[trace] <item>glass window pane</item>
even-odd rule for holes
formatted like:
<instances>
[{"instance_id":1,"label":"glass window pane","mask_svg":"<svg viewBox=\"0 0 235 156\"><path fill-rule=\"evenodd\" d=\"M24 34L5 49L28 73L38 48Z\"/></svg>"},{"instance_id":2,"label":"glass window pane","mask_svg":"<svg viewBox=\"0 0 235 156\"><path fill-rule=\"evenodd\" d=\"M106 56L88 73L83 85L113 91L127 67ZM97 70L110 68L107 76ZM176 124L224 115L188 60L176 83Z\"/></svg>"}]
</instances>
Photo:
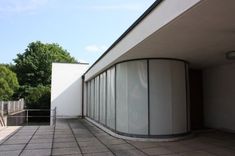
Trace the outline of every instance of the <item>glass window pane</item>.
<instances>
[{"instance_id":1,"label":"glass window pane","mask_svg":"<svg viewBox=\"0 0 235 156\"><path fill-rule=\"evenodd\" d=\"M117 130L123 132L132 134L136 134L147 135L148 133L148 97L147 92L148 94L147 83L147 60L141 61L132 61L121 63L117 65Z\"/></svg>"},{"instance_id":2,"label":"glass window pane","mask_svg":"<svg viewBox=\"0 0 235 156\"><path fill-rule=\"evenodd\" d=\"M186 106L185 77L185 73L184 62L171 60L149 60L149 71L150 75L149 79L150 87L150 135L167 135L177 133L184 133L186 130Z\"/></svg>"},{"instance_id":3,"label":"glass window pane","mask_svg":"<svg viewBox=\"0 0 235 156\"><path fill-rule=\"evenodd\" d=\"M107 70L107 126L113 129L115 128L115 67L110 68L112 69Z\"/></svg>"},{"instance_id":4,"label":"glass window pane","mask_svg":"<svg viewBox=\"0 0 235 156\"><path fill-rule=\"evenodd\" d=\"M117 95L116 99L117 101L116 105L117 109L117 118L116 116L117 124L117 131L121 132L128 133L128 92L127 88L128 82L127 76L128 74L127 63L121 63L116 66L117 84L117 89L116 87L117 94L115 95Z\"/></svg>"},{"instance_id":5,"label":"glass window pane","mask_svg":"<svg viewBox=\"0 0 235 156\"><path fill-rule=\"evenodd\" d=\"M105 124L105 115L106 109L105 111L106 107L105 109L106 102L106 98L105 100L106 96L106 73L104 73L100 75L100 122L103 124Z\"/></svg>"},{"instance_id":6,"label":"glass window pane","mask_svg":"<svg viewBox=\"0 0 235 156\"><path fill-rule=\"evenodd\" d=\"M95 78L95 103L94 108L95 110L94 109L95 114L94 115L94 119L98 121L99 119L99 76Z\"/></svg>"},{"instance_id":7,"label":"glass window pane","mask_svg":"<svg viewBox=\"0 0 235 156\"><path fill-rule=\"evenodd\" d=\"M94 119L94 109L95 99L94 97L95 95L94 96L95 92L94 88L95 90L94 83L94 79L92 79L91 82L91 118Z\"/></svg>"},{"instance_id":8,"label":"glass window pane","mask_svg":"<svg viewBox=\"0 0 235 156\"><path fill-rule=\"evenodd\" d=\"M90 81L88 81L87 84L87 116L90 116L90 97L91 99L90 92Z\"/></svg>"}]
</instances>

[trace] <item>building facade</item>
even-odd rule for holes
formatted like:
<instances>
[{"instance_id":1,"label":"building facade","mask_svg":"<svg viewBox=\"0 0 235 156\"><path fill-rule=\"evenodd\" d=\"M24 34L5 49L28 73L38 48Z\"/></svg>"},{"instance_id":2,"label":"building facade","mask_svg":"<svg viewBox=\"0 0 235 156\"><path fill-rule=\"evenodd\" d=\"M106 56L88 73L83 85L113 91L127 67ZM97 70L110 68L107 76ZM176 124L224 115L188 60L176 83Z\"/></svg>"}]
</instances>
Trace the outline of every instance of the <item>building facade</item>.
<instances>
[{"instance_id":1,"label":"building facade","mask_svg":"<svg viewBox=\"0 0 235 156\"><path fill-rule=\"evenodd\" d=\"M235 64L233 54L235 55L235 19L233 16L235 12L235 0L156 0L152 6L129 28L113 44L83 75L84 89L83 88L84 99L82 105L83 114L91 121L113 133L124 136L146 138L162 138L179 136L187 134L192 130L205 128L205 127L222 129L228 131L235 132L235 81Z\"/></svg>"}]
</instances>

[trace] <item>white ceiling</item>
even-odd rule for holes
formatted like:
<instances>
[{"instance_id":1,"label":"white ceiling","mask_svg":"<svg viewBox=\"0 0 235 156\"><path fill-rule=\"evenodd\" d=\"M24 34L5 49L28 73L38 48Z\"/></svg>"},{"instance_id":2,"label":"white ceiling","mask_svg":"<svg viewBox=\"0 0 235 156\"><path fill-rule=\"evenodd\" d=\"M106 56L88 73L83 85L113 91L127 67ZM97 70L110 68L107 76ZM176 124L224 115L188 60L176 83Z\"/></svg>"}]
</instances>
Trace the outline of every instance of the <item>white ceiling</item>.
<instances>
[{"instance_id":1,"label":"white ceiling","mask_svg":"<svg viewBox=\"0 0 235 156\"><path fill-rule=\"evenodd\" d=\"M230 63L235 62L235 60L225 60L225 53L229 51L235 51L235 0L203 0L192 8L187 11L157 31L120 57L114 62L117 62L130 59L159 57L183 59L189 62L191 67L196 68L203 68L217 65Z\"/></svg>"}]
</instances>

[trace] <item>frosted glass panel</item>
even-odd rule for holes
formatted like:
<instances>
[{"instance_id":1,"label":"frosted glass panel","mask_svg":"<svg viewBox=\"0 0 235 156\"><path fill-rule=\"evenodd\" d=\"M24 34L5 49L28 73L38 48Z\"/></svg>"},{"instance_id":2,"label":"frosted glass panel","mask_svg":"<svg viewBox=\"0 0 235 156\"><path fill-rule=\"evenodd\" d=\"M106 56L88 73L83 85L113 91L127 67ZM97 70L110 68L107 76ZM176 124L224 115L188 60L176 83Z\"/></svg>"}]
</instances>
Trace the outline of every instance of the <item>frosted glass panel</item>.
<instances>
[{"instance_id":1,"label":"frosted glass panel","mask_svg":"<svg viewBox=\"0 0 235 156\"><path fill-rule=\"evenodd\" d=\"M115 129L115 67L110 68L112 69L107 70L107 126L113 129Z\"/></svg>"},{"instance_id":2,"label":"frosted glass panel","mask_svg":"<svg viewBox=\"0 0 235 156\"><path fill-rule=\"evenodd\" d=\"M100 121L102 124L106 124L105 123L106 118L105 120L106 115L105 113L106 111L106 106L105 108L106 104L106 73L104 73L100 75Z\"/></svg>"},{"instance_id":3,"label":"frosted glass panel","mask_svg":"<svg viewBox=\"0 0 235 156\"><path fill-rule=\"evenodd\" d=\"M148 97L147 92L148 94L147 85L147 61L132 61L118 64L117 67L117 131L133 134L137 134L146 135L148 134Z\"/></svg>"},{"instance_id":4,"label":"frosted glass panel","mask_svg":"<svg viewBox=\"0 0 235 156\"><path fill-rule=\"evenodd\" d=\"M95 88L94 79L92 79L91 82L91 118L95 119L94 118L94 112L95 98L95 94L94 96L95 92Z\"/></svg>"},{"instance_id":5,"label":"frosted glass panel","mask_svg":"<svg viewBox=\"0 0 235 156\"><path fill-rule=\"evenodd\" d=\"M149 63L149 83L150 89L150 135L167 135L172 134L185 133L187 125L186 119L187 121L186 114L187 110L186 109L186 103L185 68L185 63L181 61L171 60L150 60Z\"/></svg>"},{"instance_id":6,"label":"frosted glass panel","mask_svg":"<svg viewBox=\"0 0 235 156\"><path fill-rule=\"evenodd\" d=\"M91 117L91 81L89 81L89 117Z\"/></svg>"},{"instance_id":7,"label":"frosted glass panel","mask_svg":"<svg viewBox=\"0 0 235 156\"><path fill-rule=\"evenodd\" d=\"M94 107L95 111L93 112L95 112L94 119L98 121L99 119L99 77L98 75L95 79L95 109Z\"/></svg>"},{"instance_id":8,"label":"frosted glass panel","mask_svg":"<svg viewBox=\"0 0 235 156\"><path fill-rule=\"evenodd\" d=\"M90 116L90 97L91 99L90 90L90 82L91 81L87 82L87 116Z\"/></svg>"},{"instance_id":9,"label":"frosted glass panel","mask_svg":"<svg viewBox=\"0 0 235 156\"><path fill-rule=\"evenodd\" d=\"M129 122L129 133L136 134L148 134L148 105L147 76L147 61L133 61L129 62L128 63L128 100L129 106L128 104Z\"/></svg>"},{"instance_id":10,"label":"frosted glass panel","mask_svg":"<svg viewBox=\"0 0 235 156\"><path fill-rule=\"evenodd\" d=\"M172 105L173 111L173 133L176 134L180 133L187 132L187 117L186 98L186 93L185 68L185 64L182 62L171 61L172 75L172 95L173 107Z\"/></svg>"},{"instance_id":11,"label":"frosted glass panel","mask_svg":"<svg viewBox=\"0 0 235 156\"><path fill-rule=\"evenodd\" d=\"M150 60L149 63L149 75L150 97L150 134L153 135L162 135L171 134L172 132L172 109L171 88L172 90L171 83L171 74L170 61L166 60Z\"/></svg>"},{"instance_id":12,"label":"frosted glass panel","mask_svg":"<svg viewBox=\"0 0 235 156\"><path fill-rule=\"evenodd\" d=\"M128 74L127 63L121 63L123 64L118 64L116 67L117 70L116 71L117 79L116 77L117 85L116 92L117 90L116 99L117 101L116 106L117 110L116 111L117 115L116 119L117 125L117 131L126 133L130 132L128 130L128 92L127 88L128 82L127 76Z\"/></svg>"}]
</instances>

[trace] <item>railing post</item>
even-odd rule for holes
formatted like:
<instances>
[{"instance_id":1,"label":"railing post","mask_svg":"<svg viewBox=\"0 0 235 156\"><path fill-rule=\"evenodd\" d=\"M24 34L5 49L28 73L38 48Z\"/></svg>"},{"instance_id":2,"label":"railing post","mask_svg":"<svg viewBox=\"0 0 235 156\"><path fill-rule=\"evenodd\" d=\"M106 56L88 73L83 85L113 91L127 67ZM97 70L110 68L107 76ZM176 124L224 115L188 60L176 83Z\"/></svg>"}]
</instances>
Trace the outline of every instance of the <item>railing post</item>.
<instances>
[{"instance_id":1,"label":"railing post","mask_svg":"<svg viewBox=\"0 0 235 156\"><path fill-rule=\"evenodd\" d=\"M54 109L54 123L52 124L56 125L56 106Z\"/></svg>"},{"instance_id":2,"label":"railing post","mask_svg":"<svg viewBox=\"0 0 235 156\"><path fill-rule=\"evenodd\" d=\"M28 126L28 110L26 110L26 122Z\"/></svg>"}]
</instances>

